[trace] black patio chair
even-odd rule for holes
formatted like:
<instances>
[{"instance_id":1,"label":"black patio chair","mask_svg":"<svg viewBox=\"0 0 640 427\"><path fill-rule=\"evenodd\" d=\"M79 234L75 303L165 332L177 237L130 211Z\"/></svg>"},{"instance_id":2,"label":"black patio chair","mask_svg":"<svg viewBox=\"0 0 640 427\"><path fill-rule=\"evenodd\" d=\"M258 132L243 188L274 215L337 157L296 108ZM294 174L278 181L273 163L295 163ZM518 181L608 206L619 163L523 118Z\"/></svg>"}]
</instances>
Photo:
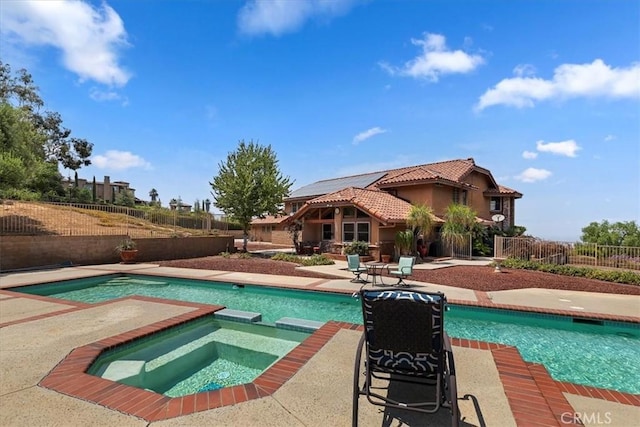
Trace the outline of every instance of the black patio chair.
<instances>
[{"instance_id":1,"label":"black patio chair","mask_svg":"<svg viewBox=\"0 0 640 427\"><path fill-rule=\"evenodd\" d=\"M359 397L363 394L371 404L425 413L434 413L444 407L451 411L451 425L458 426L459 420L454 360L449 339L444 330L444 314L446 299L444 294L394 288L385 290L362 289L360 293L365 329L357 349L354 373L352 426L357 426ZM388 392L385 397L379 389L389 390L391 384L397 385L399 383L419 384L420 390L425 390L425 396L417 401L397 401ZM363 376L360 371L363 346L365 355ZM435 391L433 400L429 398L427 391ZM365 383L360 385L362 375ZM375 377L376 385L371 384ZM386 384L386 388L379 385Z\"/></svg>"}]
</instances>

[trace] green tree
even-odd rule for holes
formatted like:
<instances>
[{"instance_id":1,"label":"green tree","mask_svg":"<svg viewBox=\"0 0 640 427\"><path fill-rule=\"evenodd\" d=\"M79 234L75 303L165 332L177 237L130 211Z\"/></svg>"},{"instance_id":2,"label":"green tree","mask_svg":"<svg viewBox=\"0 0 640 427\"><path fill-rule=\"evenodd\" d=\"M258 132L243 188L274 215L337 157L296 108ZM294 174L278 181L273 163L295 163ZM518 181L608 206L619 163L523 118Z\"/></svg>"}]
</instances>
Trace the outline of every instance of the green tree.
<instances>
[{"instance_id":1,"label":"green tree","mask_svg":"<svg viewBox=\"0 0 640 427\"><path fill-rule=\"evenodd\" d=\"M247 143L240 141L236 151L229 153L225 162L220 162L218 175L210 183L215 200L214 205L243 227L243 248L245 252L251 220L256 216L275 215L281 211L282 202L284 197L288 196L292 183L288 177L283 177L278 167L278 162L275 154L270 145L265 147L251 141Z\"/></svg>"},{"instance_id":2,"label":"green tree","mask_svg":"<svg viewBox=\"0 0 640 427\"><path fill-rule=\"evenodd\" d=\"M132 191L129 190L125 190L120 192L116 195L114 204L123 206L134 207L135 205L135 198Z\"/></svg>"},{"instance_id":3,"label":"green tree","mask_svg":"<svg viewBox=\"0 0 640 427\"><path fill-rule=\"evenodd\" d=\"M421 233L423 236L423 244L425 244L428 239L432 229L434 220L432 207L422 204L415 204L417 205L412 205L406 221L408 226L412 229L414 237L411 250L415 252L418 241L418 237ZM418 257L419 261L422 258Z\"/></svg>"},{"instance_id":4,"label":"green tree","mask_svg":"<svg viewBox=\"0 0 640 427\"><path fill-rule=\"evenodd\" d=\"M433 212L432 208L424 204L411 205L412 206L407 218L407 225L413 229L415 235L422 233L426 239L431 231L434 221Z\"/></svg>"},{"instance_id":5,"label":"green tree","mask_svg":"<svg viewBox=\"0 0 640 427\"><path fill-rule=\"evenodd\" d=\"M64 168L76 171L83 166L91 165L90 157L94 145L84 139L71 137L71 131L62 126L62 118L58 113L49 111L41 112L44 102L40 96L39 89L34 83L31 75L24 68L12 75L10 66L0 61L0 148L21 161L26 172L24 184L33 179L43 182L32 175L32 171L38 169L43 170L42 164L51 161L58 163ZM59 191L55 186L44 189L43 194Z\"/></svg>"},{"instance_id":6,"label":"green tree","mask_svg":"<svg viewBox=\"0 0 640 427\"><path fill-rule=\"evenodd\" d=\"M444 217L445 222L441 229L441 238L452 247L463 242L466 236L473 232L476 221L476 212L466 205L453 203L447 207Z\"/></svg>"},{"instance_id":7,"label":"green tree","mask_svg":"<svg viewBox=\"0 0 640 427\"><path fill-rule=\"evenodd\" d=\"M585 243L593 243L601 245L622 246L631 246L640 247L640 230L635 221L630 221L618 222L611 224L606 219L601 222L592 222L587 226L582 229L581 241Z\"/></svg>"},{"instance_id":8,"label":"green tree","mask_svg":"<svg viewBox=\"0 0 640 427\"><path fill-rule=\"evenodd\" d=\"M21 188L26 176L26 170L22 161L10 153L0 153L0 189Z\"/></svg>"},{"instance_id":9,"label":"green tree","mask_svg":"<svg viewBox=\"0 0 640 427\"><path fill-rule=\"evenodd\" d=\"M159 194L155 188L153 188L149 191L149 195L151 199L150 206L155 207L160 207L160 203L158 199Z\"/></svg>"}]
</instances>

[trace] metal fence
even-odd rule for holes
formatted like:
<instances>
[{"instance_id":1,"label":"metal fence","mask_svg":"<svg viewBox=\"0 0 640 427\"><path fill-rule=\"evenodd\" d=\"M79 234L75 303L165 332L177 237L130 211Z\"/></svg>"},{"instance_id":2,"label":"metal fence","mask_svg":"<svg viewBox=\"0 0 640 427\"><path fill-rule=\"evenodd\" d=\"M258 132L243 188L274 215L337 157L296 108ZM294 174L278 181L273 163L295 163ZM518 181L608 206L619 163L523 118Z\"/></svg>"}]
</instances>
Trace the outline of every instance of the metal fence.
<instances>
[{"instance_id":1,"label":"metal fence","mask_svg":"<svg viewBox=\"0 0 640 427\"><path fill-rule=\"evenodd\" d=\"M434 256L450 257L456 259L472 259L472 251L473 247L472 242L472 235L468 234L460 237L458 240L451 242L445 241L439 236L435 243L436 243L436 250Z\"/></svg>"},{"instance_id":2,"label":"metal fence","mask_svg":"<svg viewBox=\"0 0 640 427\"><path fill-rule=\"evenodd\" d=\"M224 215L201 212L183 212L161 208L144 207L140 208L101 204L76 204L10 201L5 200L0 206L0 235L122 235L127 234L135 238L152 237L167 237L205 235L220 232L228 232L230 227Z\"/></svg>"},{"instance_id":3,"label":"metal fence","mask_svg":"<svg viewBox=\"0 0 640 427\"><path fill-rule=\"evenodd\" d=\"M525 237L504 237L496 236L494 242L494 258L510 258L552 264L568 264L572 265L640 270L640 247L597 245L599 244L549 241Z\"/></svg>"}]
</instances>

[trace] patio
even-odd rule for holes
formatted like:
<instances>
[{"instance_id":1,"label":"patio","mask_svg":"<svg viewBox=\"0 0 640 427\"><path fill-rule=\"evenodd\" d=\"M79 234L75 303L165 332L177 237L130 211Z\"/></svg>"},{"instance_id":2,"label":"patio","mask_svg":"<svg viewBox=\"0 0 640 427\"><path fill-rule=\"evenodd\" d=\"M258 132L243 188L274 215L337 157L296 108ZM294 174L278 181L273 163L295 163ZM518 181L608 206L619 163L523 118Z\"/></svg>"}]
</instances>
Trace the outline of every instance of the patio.
<instances>
[{"instance_id":1,"label":"patio","mask_svg":"<svg viewBox=\"0 0 640 427\"><path fill-rule=\"evenodd\" d=\"M256 396L250 394L251 386L237 389L230 395L221 393L217 402L210 393L206 399L182 398L179 407L140 400L133 395L118 399L111 389L98 391L85 384L72 385L74 371L62 372L67 365L59 363L74 349L114 336L126 335L137 328L157 328L159 322L182 316L190 316L203 309L203 305L146 298L131 298L95 305L53 302L47 298L17 294L0 289L0 373L0 425L149 425L328 426L345 426L351 423L351 400L354 353L360 333L353 325L330 323L317 332L307 349L296 354L302 361L299 368L284 369L280 374L288 378L279 387L256 381ZM524 362L515 348L466 340L454 339L458 384L458 395L463 425L560 425L573 423L575 413L584 414L595 424L593 415L610 421L608 425L628 425L640 419L640 400L638 396L560 383L552 380L543 367ZM0 287L107 274L119 271L262 284L273 284L310 289L330 289L346 292L355 290L360 286L349 282L351 273L342 280L305 279L234 272L176 269L148 264L125 265L115 264L13 274L0 276ZM449 425L447 411L427 416L373 406L361 397L359 425ZM637 321L638 298L625 297L627 307L614 298L587 305L598 296L580 295L587 309L602 316L613 317L608 311ZM558 311L567 310L548 292L543 295L533 292L504 292L494 296L504 305L536 305ZM483 305L472 290L444 289L450 299ZM65 395L52 390L54 383L71 390ZM91 402L107 398L110 393L110 404L99 405ZM339 263L334 266L313 267L342 271ZM424 283L430 289L438 287ZM62 381L66 374L69 381Z\"/></svg>"}]
</instances>

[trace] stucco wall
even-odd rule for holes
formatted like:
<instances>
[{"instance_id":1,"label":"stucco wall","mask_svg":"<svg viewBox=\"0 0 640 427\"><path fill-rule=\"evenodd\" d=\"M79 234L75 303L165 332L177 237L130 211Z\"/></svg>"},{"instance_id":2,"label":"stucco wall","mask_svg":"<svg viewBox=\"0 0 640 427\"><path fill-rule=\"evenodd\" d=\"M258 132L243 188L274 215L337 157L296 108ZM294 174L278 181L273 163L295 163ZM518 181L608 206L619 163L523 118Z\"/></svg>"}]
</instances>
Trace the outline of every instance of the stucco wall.
<instances>
[{"instance_id":1,"label":"stucco wall","mask_svg":"<svg viewBox=\"0 0 640 427\"><path fill-rule=\"evenodd\" d=\"M293 247L293 243L291 235L286 231L282 230L274 230L271 234L271 241L273 244L284 245L288 245L292 247Z\"/></svg>"},{"instance_id":2,"label":"stucco wall","mask_svg":"<svg viewBox=\"0 0 640 427\"><path fill-rule=\"evenodd\" d=\"M120 262L119 255L115 252L115 248L124 236L1 236L0 241L0 271L47 266L68 263L79 265L102 264ZM137 262L143 262L198 257L214 255L227 250L234 251L234 236L208 236L206 237L171 238L153 238L135 239L138 251Z\"/></svg>"}]
</instances>

